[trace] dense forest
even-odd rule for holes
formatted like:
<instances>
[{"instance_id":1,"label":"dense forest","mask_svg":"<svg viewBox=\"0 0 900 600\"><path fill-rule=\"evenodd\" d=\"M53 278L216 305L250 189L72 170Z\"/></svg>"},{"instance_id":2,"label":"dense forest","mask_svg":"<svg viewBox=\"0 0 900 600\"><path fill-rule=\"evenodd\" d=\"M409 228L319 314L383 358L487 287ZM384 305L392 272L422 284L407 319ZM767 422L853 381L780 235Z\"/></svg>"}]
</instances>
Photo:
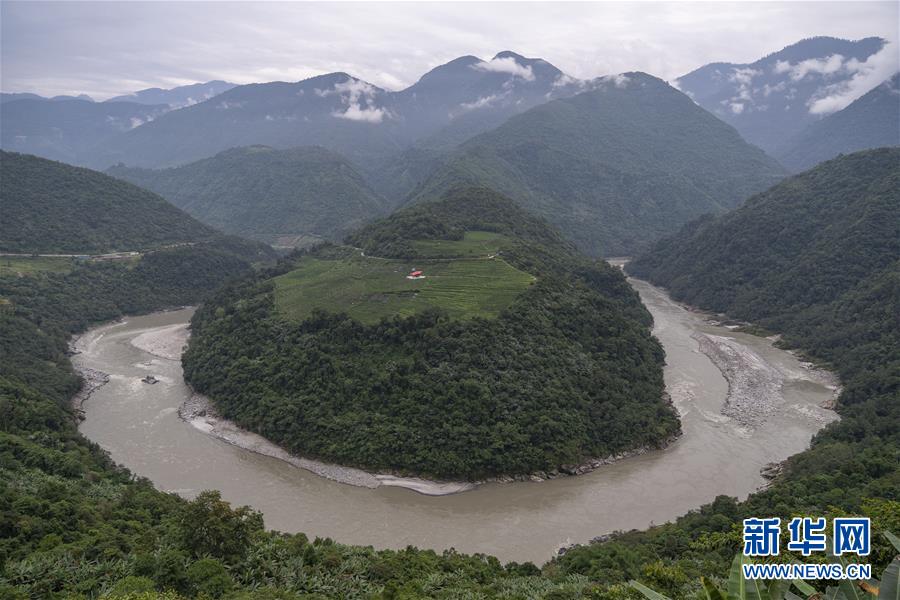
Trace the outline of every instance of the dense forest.
<instances>
[{"instance_id":1,"label":"dense forest","mask_svg":"<svg viewBox=\"0 0 900 600\"><path fill-rule=\"evenodd\" d=\"M591 255L615 256L632 255L689 220L711 211L720 212L733 207L749 195L766 189L784 176L784 169L760 150L748 144L733 129L692 102L687 96L655 77L642 73L628 73L595 81L587 92L539 105L460 145L444 164L410 194L410 202L433 201L449 189L462 185L485 186L507 195L523 207L560 228L566 236Z\"/></svg>"},{"instance_id":2,"label":"dense forest","mask_svg":"<svg viewBox=\"0 0 900 600\"><path fill-rule=\"evenodd\" d=\"M748 200L740 209L721 217L703 219L691 224L628 265L628 272L669 288L675 298L740 319L751 320L782 335L782 343L799 349L839 373L844 386L836 407L842 418L815 435L811 449L791 457L771 486L740 503L724 497L673 524L623 535L610 543L579 547L558 560L559 568L597 578L644 577L655 581L657 588L683 596L686 582L705 572L725 569L741 536L736 524L748 516L794 516L800 514L862 514L873 518L873 529L897 531L900 521L900 323L900 149L880 149L834 159ZM892 554L882 537L876 537L881 546L871 559L883 566Z\"/></svg>"},{"instance_id":3,"label":"dense forest","mask_svg":"<svg viewBox=\"0 0 900 600\"><path fill-rule=\"evenodd\" d=\"M0 151L0 167L3 177L0 198L4 215L0 222L0 251L23 253L95 254L120 251L142 251L170 245L208 241L222 236L217 231L193 219L155 194L133 185L90 170L29 155Z\"/></svg>"},{"instance_id":4,"label":"dense forest","mask_svg":"<svg viewBox=\"0 0 900 600\"><path fill-rule=\"evenodd\" d=\"M352 318L338 305L297 322L284 317L277 308L272 277L297 267L291 260L272 271L225 288L203 305L192 322L193 336L184 360L186 378L197 390L211 397L224 415L296 453L367 468L438 477L466 479L572 469L581 462L639 448L661 446L680 431L676 412L666 401L662 376L663 350L649 332L650 317L617 269L582 257L541 221L529 216L509 200L488 189L460 189L438 202L413 207L351 235L347 242L361 248L367 257L428 259L420 241L459 240L470 230L503 234L498 259L537 278L495 317L453 318L439 307L408 316L389 316L370 324ZM317 260L349 261L347 249L325 247L312 253Z\"/></svg>"},{"instance_id":5,"label":"dense forest","mask_svg":"<svg viewBox=\"0 0 900 600\"><path fill-rule=\"evenodd\" d=\"M281 150L263 146L252 146L226 150L212 157L175 168L155 170L114 166L107 173L155 192L201 221L226 232L271 242L277 241L279 237L305 235L337 240L366 221L381 215L386 211L385 201L372 191L354 167L342 156L321 147L304 147Z\"/></svg>"}]
</instances>

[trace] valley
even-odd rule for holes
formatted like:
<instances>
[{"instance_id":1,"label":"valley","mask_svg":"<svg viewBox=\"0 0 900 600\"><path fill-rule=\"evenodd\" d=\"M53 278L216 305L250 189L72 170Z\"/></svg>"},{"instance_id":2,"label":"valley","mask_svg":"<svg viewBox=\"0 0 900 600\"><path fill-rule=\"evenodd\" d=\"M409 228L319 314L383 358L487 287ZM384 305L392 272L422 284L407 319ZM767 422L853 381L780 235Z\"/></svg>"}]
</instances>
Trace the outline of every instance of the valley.
<instances>
[{"instance_id":1,"label":"valley","mask_svg":"<svg viewBox=\"0 0 900 600\"><path fill-rule=\"evenodd\" d=\"M666 387L681 416L685 434L666 449L649 452L603 466L588 474L540 482L492 483L452 496L433 497L394 487L355 487L335 482L273 457L257 454L255 441L241 448L214 438L179 418L178 410L193 394L183 381L180 362L136 348L135 339L153 332L182 331L171 327L188 323L190 311L159 313L93 329L80 338L76 366L110 373L110 382L96 390L85 404L85 421L79 426L82 433L109 451L115 460L164 489L192 498L202 489L217 488L234 504L248 504L262 511L269 527L388 548L417 547L489 553L503 560L545 562L560 548L621 528L641 528L670 519L721 494L743 497L766 483L759 470L806 448L811 435L837 416L820 406L834 398L835 388L792 355L772 347L771 341L708 323L708 316L682 307L657 288L637 280L631 280L655 319L654 333L667 351ZM692 337L698 335L720 336L757 357L778 375L779 398L776 410L751 430L721 412L729 392L726 380ZM153 386L139 382L149 372L162 380Z\"/></svg>"}]
</instances>

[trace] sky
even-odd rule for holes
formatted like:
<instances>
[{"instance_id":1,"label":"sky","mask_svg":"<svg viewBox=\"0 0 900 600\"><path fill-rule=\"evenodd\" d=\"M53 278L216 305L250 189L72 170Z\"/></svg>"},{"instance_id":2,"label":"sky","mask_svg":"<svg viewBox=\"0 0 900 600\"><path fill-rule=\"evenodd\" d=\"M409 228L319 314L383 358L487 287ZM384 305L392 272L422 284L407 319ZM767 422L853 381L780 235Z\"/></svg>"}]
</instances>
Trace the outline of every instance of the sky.
<instances>
[{"instance_id":1,"label":"sky","mask_svg":"<svg viewBox=\"0 0 900 600\"><path fill-rule=\"evenodd\" d=\"M101 99L150 87L170 87L220 78L239 84L270 81L293 81L340 70L390 90L399 90L411 84L431 68L468 53L487 60L502 49L545 59L572 76L584 79L639 69L670 81L708 62L750 62L806 37L822 35L855 39L877 35L890 40L893 64L900 46L900 2L607 2L585 3L543 2L458 3L176 2L54 2L1 0L0 5L0 88L6 92L34 92L46 96L83 93Z\"/></svg>"}]
</instances>

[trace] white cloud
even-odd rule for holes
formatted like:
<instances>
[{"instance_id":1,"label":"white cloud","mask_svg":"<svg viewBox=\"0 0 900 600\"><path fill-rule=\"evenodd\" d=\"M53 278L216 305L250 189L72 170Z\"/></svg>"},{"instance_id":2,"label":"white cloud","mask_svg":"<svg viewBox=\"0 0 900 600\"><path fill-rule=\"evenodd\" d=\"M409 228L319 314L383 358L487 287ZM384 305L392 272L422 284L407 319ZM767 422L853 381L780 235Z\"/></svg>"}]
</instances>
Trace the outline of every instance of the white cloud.
<instances>
[{"instance_id":1,"label":"white cloud","mask_svg":"<svg viewBox=\"0 0 900 600\"><path fill-rule=\"evenodd\" d=\"M551 87L556 88L566 87L572 85L577 85L581 86L585 83L583 81L567 75L561 73L553 83Z\"/></svg>"},{"instance_id":2,"label":"white cloud","mask_svg":"<svg viewBox=\"0 0 900 600\"><path fill-rule=\"evenodd\" d=\"M809 74L817 74L830 75L841 71L845 65L843 56L838 54L834 54L826 58L820 59L815 58L805 60L791 66L789 71L791 79L797 81L801 80Z\"/></svg>"},{"instance_id":3,"label":"white cloud","mask_svg":"<svg viewBox=\"0 0 900 600\"><path fill-rule=\"evenodd\" d=\"M344 112L337 111L333 112L332 116L343 119L373 123L381 123L389 114L386 110L379 108L363 107L357 104L349 106Z\"/></svg>"},{"instance_id":4,"label":"white cloud","mask_svg":"<svg viewBox=\"0 0 900 600\"><path fill-rule=\"evenodd\" d=\"M609 75L598 78L598 82L605 84L609 84L621 89L626 88L631 81L627 75L623 74L616 74L614 75Z\"/></svg>"},{"instance_id":5,"label":"white cloud","mask_svg":"<svg viewBox=\"0 0 900 600\"><path fill-rule=\"evenodd\" d=\"M379 90L366 82L350 77L343 82L336 83L332 89L328 90L315 89L315 93L321 97L325 97L335 94L340 95L345 108L344 110L336 110L331 113L333 117L355 121L378 123L391 116L388 110L375 106L374 102Z\"/></svg>"},{"instance_id":6,"label":"white cloud","mask_svg":"<svg viewBox=\"0 0 900 600\"><path fill-rule=\"evenodd\" d=\"M216 105L216 109L227 110L244 107L245 102L231 102L223 99L220 103Z\"/></svg>"},{"instance_id":7,"label":"white cloud","mask_svg":"<svg viewBox=\"0 0 900 600\"><path fill-rule=\"evenodd\" d=\"M487 107L502 99L505 96L501 94L493 94L488 96L478 98L474 101L460 104L460 108L466 111L483 108Z\"/></svg>"},{"instance_id":8,"label":"white cloud","mask_svg":"<svg viewBox=\"0 0 900 600\"><path fill-rule=\"evenodd\" d=\"M530 65L521 65L512 57L504 57L502 58L495 58L490 61L475 63L470 67L476 70L487 72L507 73L514 77L518 77L527 81L533 81L535 77Z\"/></svg>"},{"instance_id":9,"label":"white cloud","mask_svg":"<svg viewBox=\"0 0 900 600\"><path fill-rule=\"evenodd\" d=\"M741 86L751 85L753 77L763 74L758 70L750 68L736 68L728 75L728 79L733 82L737 83Z\"/></svg>"},{"instance_id":10,"label":"white cloud","mask_svg":"<svg viewBox=\"0 0 900 600\"><path fill-rule=\"evenodd\" d=\"M727 75L728 80L733 83L737 84L735 93L727 102L733 114L742 114L746 108L753 106L752 87L753 79L758 76L762 75L762 71L747 67L735 68Z\"/></svg>"},{"instance_id":11,"label":"white cloud","mask_svg":"<svg viewBox=\"0 0 900 600\"><path fill-rule=\"evenodd\" d=\"M766 83L761 90L764 97L768 97L775 92L783 92L786 88L786 83L787 82L783 81L779 83L774 85Z\"/></svg>"},{"instance_id":12,"label":"white cloud","mask_svg":"<svg viewBox=\"0 0 900 600\"><path fill-rule=\"evenodd\" d=\"M842 70L852 74L850 78L821 88L806 102L811 114L828 114L843 109L852 102L894 75L900 68L900 58L892 44L886 44L882 50L862 62L855 59L851 59L842 63Z\"/></svg>"}]
</instances>

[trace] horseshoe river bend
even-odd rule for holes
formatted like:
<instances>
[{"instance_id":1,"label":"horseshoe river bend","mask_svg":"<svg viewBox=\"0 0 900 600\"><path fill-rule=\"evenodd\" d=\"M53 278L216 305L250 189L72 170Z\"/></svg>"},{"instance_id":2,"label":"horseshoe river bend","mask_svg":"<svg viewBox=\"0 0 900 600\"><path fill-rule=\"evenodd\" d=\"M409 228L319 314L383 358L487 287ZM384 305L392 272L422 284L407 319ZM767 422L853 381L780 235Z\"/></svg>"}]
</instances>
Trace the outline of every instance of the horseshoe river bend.
<instances>
[{"instance_id":1,"label":"horseshoe river bend","mask_svg":"<svg viewBox=\"0 0 900 600\"><path fill-rule=\"evenodd\" d=\"M462 493L434 496L395 486L359 487L333 481L302 468L302 461L289 461L255 452L262 439L250 435L242 447L215 437L204 419L182 420L178 411L193 395L183 379L179 356L187 337L192 308L133 317L92 329L75 340L74 365L98 386L83 403L84 418L80 431L108 451L114 460L164 490L191 497L205 489L218 489L232 504L246 504L262 511L268 528L336 539L343 543L399 548L409 545L439 550L452 547L466 553L483 552L507 560L544 562L560 548L617 530L640 528L668 521L723 494L742 498L766 483L760 470L808 447L812 435L837 416L828 408L836 394L836 380L793 355L774 347L771 340L737 332L675 302L662 290L640 280L630 280L655 318L654 332L666 350L665 381L681 417L684 434L667 448L618 461L583 475L537 482L487 483ZM159 381L151 385L141 380L151 374Z\"/></svg>"}]
</instances>

